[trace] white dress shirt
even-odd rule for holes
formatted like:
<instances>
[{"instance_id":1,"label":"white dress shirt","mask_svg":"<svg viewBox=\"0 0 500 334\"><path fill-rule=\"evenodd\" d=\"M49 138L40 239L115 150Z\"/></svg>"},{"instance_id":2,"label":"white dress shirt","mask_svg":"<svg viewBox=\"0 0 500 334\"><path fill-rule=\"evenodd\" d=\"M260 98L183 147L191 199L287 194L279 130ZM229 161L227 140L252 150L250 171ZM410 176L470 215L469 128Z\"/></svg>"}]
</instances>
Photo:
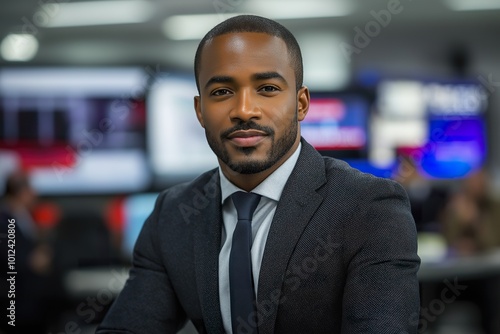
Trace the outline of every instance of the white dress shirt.
<instances>
[{"instance_id":1,"label":"white dress shirt","mask_svg":"<svg viewBox=\"0 0 500 334\"><path fill-rule=\"evenodd\" d=\"M275 211L285 185L298 159L301 147L301 142L295 152L276 170L254 189L251 192L261 195L261 199L254 213L252 221L252 233L253 241L251 251L252 269L255 291L256 296L257 293L259 273L267 237ZM232 200L229 197L234 193L238 191L244 191L233 184L226 178L219 167L222 204L223 225L222 232L222 247L219 254L219 293L221 313L225 332L232 334L231 319L229 275L229 259L232 242L232 236L237 223L237 212Z\"/></svg>"}]
</instances>

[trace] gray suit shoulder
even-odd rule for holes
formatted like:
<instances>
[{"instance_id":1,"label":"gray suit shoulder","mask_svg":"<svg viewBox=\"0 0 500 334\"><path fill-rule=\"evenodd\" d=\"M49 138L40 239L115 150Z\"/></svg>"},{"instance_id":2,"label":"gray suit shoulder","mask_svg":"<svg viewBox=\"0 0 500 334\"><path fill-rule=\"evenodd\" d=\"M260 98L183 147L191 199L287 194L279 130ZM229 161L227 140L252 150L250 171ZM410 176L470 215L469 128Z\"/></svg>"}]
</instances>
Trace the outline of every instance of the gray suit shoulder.
<instances>
[{"instance_id":1,"label":"gray suit shoulder","mask_svg":"<svg viewBox=\"0 0 500 334\"><path fill-rule=\"evenodd\" d=\"M200 194L209 197L213 197L214 194L219 186L219 181L218 168L215 168L202 174L192 181L185 182L172 186L162 191L159 196L161 199L163 205L173 204L177 204L184 201L189 198L192 198L194 194Z\"/></svg>"},{"instance_id":2,"label":"gray suit shoulder","mask_svg":"<svg viewBox=\"0 0 500 334\"><path fill-rule=\"evenodd\" d=\"M353 192L372 192L369 190L376 191L378 193L383 193L407 197L406 191L404 189L400 184L393 180L375 176L371 174L363 172L357 169L352 167L344 161L335 158L322 156L324 158L326 175L329 182L333 181L333 184L339 185Z\"/></svg>"}]
</instances>

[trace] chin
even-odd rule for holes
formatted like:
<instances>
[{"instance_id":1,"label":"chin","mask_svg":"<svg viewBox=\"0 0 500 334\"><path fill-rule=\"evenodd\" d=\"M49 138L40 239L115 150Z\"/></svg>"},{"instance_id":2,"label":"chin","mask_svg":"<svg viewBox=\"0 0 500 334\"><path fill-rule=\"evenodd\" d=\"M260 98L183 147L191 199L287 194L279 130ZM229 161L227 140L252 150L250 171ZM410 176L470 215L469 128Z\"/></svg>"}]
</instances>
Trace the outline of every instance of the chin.
<instances>
[{"instance_id":1,"label":"chin","mask_svg":"<svg viewBox=\"0 0 500 334\"><path fill-rule=\"evenodd\" d=\"M237 173L242 174L257 174L265 171L270 168L275 164L266 159L246 159L242 161L231 161L227 164L230 169Z\"/></svg>"}]
</instances>

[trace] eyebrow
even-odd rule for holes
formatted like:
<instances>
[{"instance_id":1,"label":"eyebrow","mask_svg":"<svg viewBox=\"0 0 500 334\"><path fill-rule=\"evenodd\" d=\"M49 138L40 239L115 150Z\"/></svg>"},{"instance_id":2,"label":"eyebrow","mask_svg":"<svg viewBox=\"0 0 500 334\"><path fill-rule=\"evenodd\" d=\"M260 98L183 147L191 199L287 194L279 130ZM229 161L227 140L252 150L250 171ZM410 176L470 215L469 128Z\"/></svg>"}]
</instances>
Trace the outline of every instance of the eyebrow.
<instances>
[{"instance_id":1,"label":"eyebrow","mask_svg":"<svg viewBox=\"0 0 500 334\"><path fill-rule=\"evenodd\" d=\"M283 82L284 83L286 83L286 81L284 77L278 73L273 71L269 71L271 72L256 73L252 75L252 80L257 81L272 79L277 79Z\"/></svg>"},{"instance_id":2,"label":"eyebrow","mask_svg":"<svg viewBox=\"0 0 500 334\"><path fill-rule=\"evenodd\" d=\"M277 79L282 82L286 84L286 81L284 77L278 73L273 71L268 72L256 73L252 75L251 79L254 81L259 81L273 79ZM211 85L217 83L235 83L236 81L233 77L229 76L225 76L221 75L222 76L214 76L209 79L205 85L205 89L206 89Z\"/></svg>"},{"instance_id":3,"label":"eyebrow","mask_svg":"<svg viewBox=\"0 0 500 334\"><path fill-rule=\"evenodd\" d=\"M234 83L235 81L236 80L232 77L228 76L214 76L210 78L205 85L205 89L206 89L211 85L217 83Z\"/></svg>"}]
</instances>

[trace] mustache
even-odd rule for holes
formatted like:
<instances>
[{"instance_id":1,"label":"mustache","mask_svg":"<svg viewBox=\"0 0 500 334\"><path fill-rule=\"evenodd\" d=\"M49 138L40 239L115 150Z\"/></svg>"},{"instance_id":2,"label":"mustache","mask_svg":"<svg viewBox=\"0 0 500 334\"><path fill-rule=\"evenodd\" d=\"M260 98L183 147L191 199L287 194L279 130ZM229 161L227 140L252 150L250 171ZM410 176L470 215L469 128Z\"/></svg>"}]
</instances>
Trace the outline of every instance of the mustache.
<instances>
[{"instance_id":1,"label":"mustache","mask_svg":"<svg viewBox=\"0 0 500 334\"><path fill-rule=\"evenodd\" d=\"M260 125L252 121L249 122L241 123L240 123L231 128L226 130L221 134L221 139L225 139L232 133L236 131L245 130L256 130L264 132L266 135L273 136L274 134L274 130L270 127Z\"/></svg>"}]
</instances>

